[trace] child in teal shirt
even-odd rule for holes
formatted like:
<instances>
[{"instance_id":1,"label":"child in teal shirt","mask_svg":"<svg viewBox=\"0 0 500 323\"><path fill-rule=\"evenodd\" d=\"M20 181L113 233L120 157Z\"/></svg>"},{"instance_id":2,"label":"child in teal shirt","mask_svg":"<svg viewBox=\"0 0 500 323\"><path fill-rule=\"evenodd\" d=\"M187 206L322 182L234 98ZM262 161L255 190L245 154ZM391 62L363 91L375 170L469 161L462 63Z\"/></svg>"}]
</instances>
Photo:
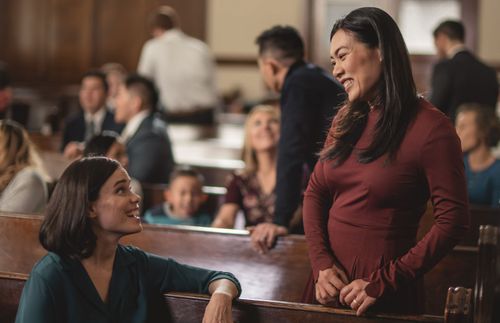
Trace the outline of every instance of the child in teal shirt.
<instances>
[{"instance_id":1,"label":"child in teal shirt","mask_svg":"<svg viewBox=\"0 0 500 323\"><path fill-rule=\"evenodd\" d=\"M174 171L171 176L169 186L164 192L165 203L154 207L146 211L144 218L145 222L152 224L182 225L203 226L210 226L212 221L212 216L206 213L200 212L201 207L207 199L207 195L203 193L203 177L193 169L183 168Z\"/></svg>"}]
</instances>

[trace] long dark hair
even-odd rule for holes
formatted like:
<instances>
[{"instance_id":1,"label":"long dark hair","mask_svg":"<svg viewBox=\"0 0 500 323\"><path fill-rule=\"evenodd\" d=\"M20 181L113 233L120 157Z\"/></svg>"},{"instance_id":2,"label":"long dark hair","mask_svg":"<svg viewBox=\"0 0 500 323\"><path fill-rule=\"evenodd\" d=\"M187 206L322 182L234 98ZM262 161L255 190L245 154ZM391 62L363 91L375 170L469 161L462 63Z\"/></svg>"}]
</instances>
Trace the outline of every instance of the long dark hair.
<instances>
[{"instance_id":1,"label":"long dark hair","mask_svg":"<svg viewBox=\"0 0 500 323\"><path fill-rule=\"evenodd\" d=\"M412 73L408 52L402 36L395 22L387 13L380 9L371 7L355 9L345 17L336 21L331 32L330 39L340 30L347 32L369 48L379 48L382 60L382 74L379 80L376 101L377 105L381 106L382 112L377 122L373 140L367 149L359 152L358 161L362 163L370 163L388 152L389 159L393 159L410 123L416 115L418 99ZM366 125L368 119L369 107L368 102L346 102L344 106L340 109L334 121L336 126L329 132L327 140L334 144L324 148L320 155L321 160L334 160L337 165L342 163L350 156Z\"/></svg>"},{"instance_id":2,"label":"long dark hair","mask_svg":"<svg viewBox=\"0 0 500 323\"><path fill-rule=\"evenodd\" d=\"M65 170L55 188L46 210L45 217L42 223L39 235L39 239L42 245L46 250L51 251L63 257L68 257L72 259L83 259L89 257L95 249L96 237L92 229L89 216L91 203L97 200L101 188L110 176L121 166L117 161L104 157L90 157L75 161Z\"/></svg>"}]
</instances>

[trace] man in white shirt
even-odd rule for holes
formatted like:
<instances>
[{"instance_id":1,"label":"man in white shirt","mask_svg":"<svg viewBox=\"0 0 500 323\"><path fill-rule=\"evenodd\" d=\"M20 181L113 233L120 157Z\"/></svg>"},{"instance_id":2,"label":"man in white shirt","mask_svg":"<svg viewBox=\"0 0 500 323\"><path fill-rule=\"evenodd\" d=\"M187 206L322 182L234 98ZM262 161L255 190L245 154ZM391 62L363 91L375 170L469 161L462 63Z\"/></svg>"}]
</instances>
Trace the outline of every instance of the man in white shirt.
<instances>
[{"instance_id":1,"label":"man in white shirt","mask_svg":"<svg viewBox=\"0 0 500 323\"><path fill-rule=\"evenodd\" d=\"M65 124L63 135L62 149L65 156L71 159L79 156L83 150L85 142L89 141L92 137L106 130L114 131L120 133L123 128L123 125L115 123L113 114L107 110L105 104L107 96L108 88L105 75L99 71L89 71L83 76L79 93L79 102L83 110L73 118L69 119Z\"/></svg>"},{"instance_id":2,"label":"man in white shirt","mask_svg":"<svg viewBox=\"0 0 500 323\"><path fill-rule=\"evenodd\" d=\"M173 8L166 6L162 6L156 10L152 17L151 23L153 39L147 41L143 47L138 67L139 73L152 79L159 89L162 108L169 122L208 123L213 123L213 113L218 101L215 87L214 76L215 70L213 57L207 45L201 41L184 34L179 27L177 14Z\"/></svg>"},{"instance_id":3,"label":"man in white shirt","mask_svg":"<svg viewBox=\"0 0 500 323\"><path fill-rule=\"evenodd\" d=\"M174 160L170 142L167 131L166 123L155 116L154 112L158 99L158 95L153 83L149 80L143 77L136 75L130 75L119 88L116 100L115 121L121 123L126 123L126 126L122 133L122 139L126 146L128 158L128 169L130 176L138 180L143 183L167 183L171 172L174 166Z\"/></svg>"}]
</instances>

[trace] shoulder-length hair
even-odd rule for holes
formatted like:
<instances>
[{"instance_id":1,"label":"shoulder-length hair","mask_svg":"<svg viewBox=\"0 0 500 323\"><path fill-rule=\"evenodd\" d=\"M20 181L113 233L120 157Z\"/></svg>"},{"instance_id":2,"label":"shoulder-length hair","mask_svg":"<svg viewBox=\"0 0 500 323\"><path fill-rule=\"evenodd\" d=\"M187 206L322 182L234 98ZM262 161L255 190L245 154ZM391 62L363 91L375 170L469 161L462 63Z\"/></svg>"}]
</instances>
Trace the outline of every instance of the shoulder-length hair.
<instances>
[{"instance_id":1,"label":"shoulder-length hair","mask_svg":"<svg viewBox=\"0 0 500 323\"><path fill-rule=\"evenodd\" d=\"M415 117L418 105L418 98L410 64L409 55L401 33L395 22L387 13L380 9L371 7L355 9L345 17L336 21L331 31L330 40L340 29L349 34L369 48L379 48L382 61L382 73L377 85L377 95L374 103L381 108L381 114L377 122L373 139L370 145L358 154L358 161L362 163L369 163L387 153L390 160L394 158L410 123ZM335 125L328 134L331 145L324 148L320 155L321 160L335 160L337 165L342 163L350 156L366 125L369 111L369 102L346 102L344 106L340 109L334 121Z\"/></svg>"},{"instance_id":2,"label":"shoulder-length hair","mask_svg":"<svg viewBox=\"0 0 500 323\"><path fill-rule=\"evenodd\" d=\"M46 210L39 234L39 240L44 248L61 256L73 259L83 259L89 257L95 249L96 237L92 229L91 222L89 218L91 203L97 200L101 188L111 175L121 166L117 161L104 157L88 157L73 162L63 173L55 188Z\"/></svg>"},{"instance_id":3,"label":"shoulder-length hair","mask_svg":"<svg viewBox=\"0 0 500 323\"><path fill-rule=\"evenodd\" d=\"M254 117L258 113L266 113L276 118L280 123L280 113L279 109L273 106L269 105L258 105L252 108L245 121L244 130L244 143L242 151L242 159L245 164L244 172L247 174L256 172L259 166L255 151L252 145L250 135L250 127Z\"/></svg>"},{"instance_id":4,"label":"shoulder-length hair","mask_svg":"<svg viewBox=\"0 0 500 323\"><path fill-rule=\"evenodd\" d=\"M4 190L17 173L26 167L30 166L34 166L40 174L45 180L49 180L48 176L44 171L41 160L36 150L34 145L30 139L28 134L23 126L12 120L0 120L0 193Z\"/></svg>"}]
</instances>

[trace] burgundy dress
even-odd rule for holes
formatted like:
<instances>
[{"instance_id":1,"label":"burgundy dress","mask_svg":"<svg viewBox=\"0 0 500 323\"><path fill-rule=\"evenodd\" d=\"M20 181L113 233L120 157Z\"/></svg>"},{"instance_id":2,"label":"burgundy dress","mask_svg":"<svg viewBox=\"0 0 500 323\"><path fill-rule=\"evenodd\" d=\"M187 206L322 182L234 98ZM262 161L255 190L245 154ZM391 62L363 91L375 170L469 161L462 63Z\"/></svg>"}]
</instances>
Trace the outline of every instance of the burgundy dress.
<instances>
[{"instance_id":1,"label":"burgundy dress","mask_svg":"<svg viewBox=\"0 0 500 323\"><path fill-rule=\"evenodd\" d=\"M369 113L367 125L351 156L341 165L335 167L331 161L317 163L305 194L303 211L305 231L315 282L320 271L337 264L344 269L350 280L363 279L369 282L366 291L368 295L379 299L372 310L403 313L418 313L423 311L422 283L419 279L456 245L467 230L469 222L465 176L459 139L449 119L426 101L421 98L416 118L410 125L393 162L387 162L387 157L383 156L368 164L362 164L357 161L356 150L366 148L370 143L381 108L376 108ZM419 221L425 210L429 196L434 207L435 223L428 234L416 244L416 234ZM332 204L326 219L323 210ZM315 295L311 289L307 295Z\"/></svg>"}]
</instances>

